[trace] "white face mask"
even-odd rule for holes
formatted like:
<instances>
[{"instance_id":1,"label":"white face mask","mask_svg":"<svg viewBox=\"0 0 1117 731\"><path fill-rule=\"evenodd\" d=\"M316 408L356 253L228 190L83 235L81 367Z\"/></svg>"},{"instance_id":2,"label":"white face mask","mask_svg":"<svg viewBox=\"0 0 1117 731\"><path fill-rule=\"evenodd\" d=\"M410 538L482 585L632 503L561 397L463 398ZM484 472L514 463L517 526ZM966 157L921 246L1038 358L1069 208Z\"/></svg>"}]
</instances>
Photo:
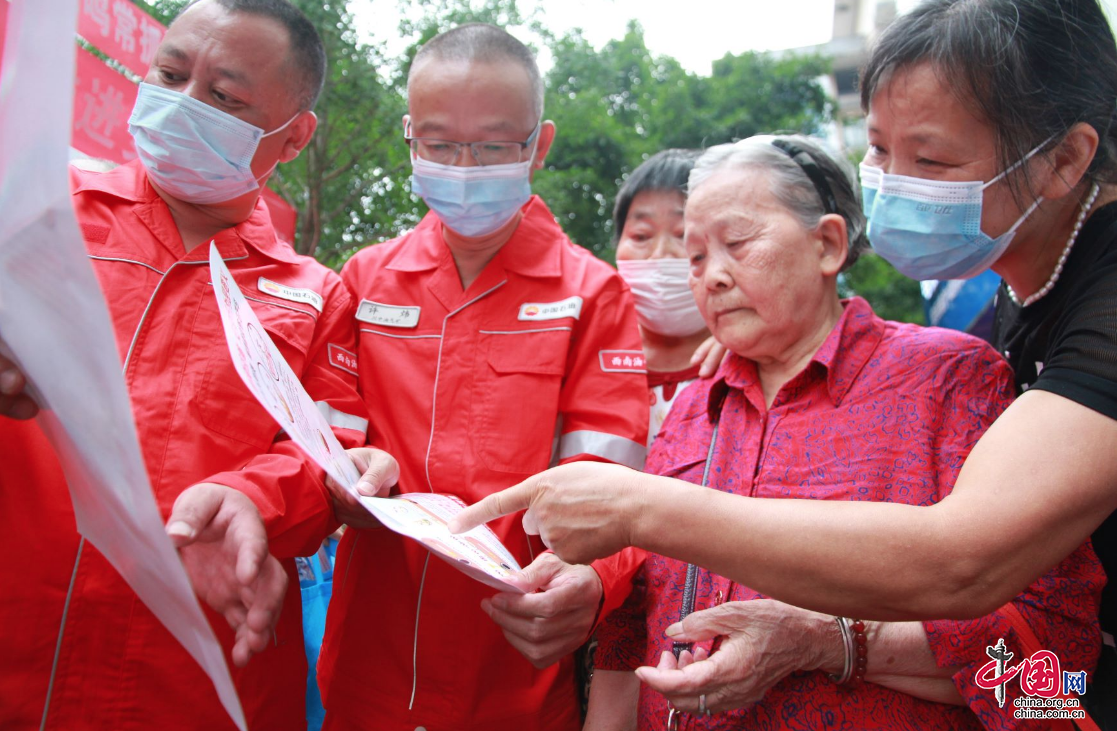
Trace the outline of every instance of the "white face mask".
<instances>
[{"instance_id":1,"label":"white face mask","mask_svg":"<svg viewBox=\"0 0 1117 731\"><path fill-rule=\"evenodd\" d=\"M463 236L478 237L490 235L509 222L531 197L530 176L533 162L531 158L518 163L499 165L464 167L434 163L413 155L412 191L423 198L429 207L448 228Z\"/></svg>"},{"instance_id":2,"label":"white face mask","mask_svg":"<svg viewBox=\"0 0 1117 731\"><path fill-rule=\"evenodd\" d=\"M141 82L129 125L139 158L150 178L159 188L178 200L198 204L214 204L232 200L259 188L258 179L250 167L260 140L279 132L291 124L301 112L276 129L268 132L182 93Z\"/></svg>"},{"instance_id":3,"label":"white face mask","mask_svg":"<svg viewBox=\"0 0 1117 731\"><path fill-rule=\"evenodd\" d=\"M681 337L694 334L706 328L706 323L699 310L688 282L690 264L687 259L661 258L638 260L617 260L618 272L632 290L640 323L643 328L659 334L671 337Z\"/></svg>"}]
</instances>

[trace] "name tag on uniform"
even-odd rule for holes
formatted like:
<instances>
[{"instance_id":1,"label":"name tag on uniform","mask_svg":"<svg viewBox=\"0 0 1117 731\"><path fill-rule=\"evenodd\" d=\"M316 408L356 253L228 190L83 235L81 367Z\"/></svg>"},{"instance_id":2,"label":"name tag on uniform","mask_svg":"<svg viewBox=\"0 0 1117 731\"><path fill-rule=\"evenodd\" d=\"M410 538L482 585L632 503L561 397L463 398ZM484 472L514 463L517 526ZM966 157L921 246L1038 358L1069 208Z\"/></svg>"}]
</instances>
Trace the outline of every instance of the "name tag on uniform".
<instances>
[{"instance_id":1,"label":"name tag on uniform","mask_svg":"<svg viewBox=\"0 0 1117 731\"><path fill-rule=\"evenodd\" d=\"M578 296L574 296L561 301L549 303L525 303L520 306L518 320L523 321L543 321L559 319L570 317L575 319L579 318L584 299Z\"/></svg>"},{"instance_id":2,"label":"name tag on uniform","mask_svg":"<svg viewBox=\"0 0 1117 731\"><path fill-rule=\"evenodd\" d=\"M362 300L356 315L356 319L363 322L389 327L406 328L414 328L418 326L421 308L417 306L403 306L389 305L366 300Z\"/></svg>"},{"instance_id":3,"label":"name tag on uniform","mask_svg":"<svg viewBox=\"0 0 1117 731\"><path fill-rule=\"evenodd\" d=\"M262 292L278 298L310 305L321 314L323 307L323 301L322 296L310 289L296 288L274 282L260 276L258 280L258 290Z\"/></svg>"}]
</instances>

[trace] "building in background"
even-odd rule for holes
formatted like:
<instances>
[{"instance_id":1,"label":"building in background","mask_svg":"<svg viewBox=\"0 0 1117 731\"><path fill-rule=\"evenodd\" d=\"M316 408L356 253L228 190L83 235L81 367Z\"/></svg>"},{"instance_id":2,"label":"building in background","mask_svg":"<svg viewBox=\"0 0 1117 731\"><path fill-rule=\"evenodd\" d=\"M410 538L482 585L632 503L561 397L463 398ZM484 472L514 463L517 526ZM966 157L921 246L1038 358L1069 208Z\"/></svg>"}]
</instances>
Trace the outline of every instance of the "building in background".
<instances>
[{"instance_id":1,"label":"building in background","mask_svg":"<svg viewBox=\"0 0 1117 731\"><path fill-rule=\"evenodd\" d=\"M916 4L913 0L835 0L833 7L833 26L832 37L827 43L791 49L784 53L799 55L820 55L831 60L831 73L818 80L835 101L834 119L826 135L831 147L856 156L867 146L864 118L861 111L858 84L858 72L866 62L872 45L879 33L901 13Z\"/></svg>"}]
</instances>

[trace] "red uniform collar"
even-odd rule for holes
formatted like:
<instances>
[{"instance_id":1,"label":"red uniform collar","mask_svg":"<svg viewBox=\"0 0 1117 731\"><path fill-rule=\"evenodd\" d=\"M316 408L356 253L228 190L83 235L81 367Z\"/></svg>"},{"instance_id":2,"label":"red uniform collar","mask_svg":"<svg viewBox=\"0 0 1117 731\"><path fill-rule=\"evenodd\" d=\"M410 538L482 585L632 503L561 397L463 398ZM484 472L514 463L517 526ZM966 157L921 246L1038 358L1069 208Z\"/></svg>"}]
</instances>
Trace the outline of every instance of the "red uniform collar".
<instances>
[{"instance_id":1,"label":"red uniform collar","mask_svg":"<svg viewBox=\"0 0 1117 731\"><path fill-rule=\"evenodd\" d=\"M493 261L505 269L529 277L561 277L562 246L568 240L540 196L533 195L523 209L523 217L509 240L501 249ZM408 236L408 240L395 256L384 265L389 269L400 271L422 271L453 265L452 256L443 238L441 221L433 212L429 212Z\"/></svg>"},{"instance_id":2,"label":"red uniform collar","mask_svg":"<svg viewBox=\"0 0 1117 731\"><path fill-rule=\"evenodd\" d=\"M137 203L136 214L153 231L174 226L169 209L150 184L140 161L133 161L103 173L90 172L71 168L73 193L94 192ZM278 239L265 203L261 196L249 218L236 226L217 233L214 238L223 257L227 259L247 257L248 247L279 262L296 263L299 257L289 245ZM207 260L209 254L207 246L200 246L180 258L184 261Z\"/></svg>"}]
</instances>

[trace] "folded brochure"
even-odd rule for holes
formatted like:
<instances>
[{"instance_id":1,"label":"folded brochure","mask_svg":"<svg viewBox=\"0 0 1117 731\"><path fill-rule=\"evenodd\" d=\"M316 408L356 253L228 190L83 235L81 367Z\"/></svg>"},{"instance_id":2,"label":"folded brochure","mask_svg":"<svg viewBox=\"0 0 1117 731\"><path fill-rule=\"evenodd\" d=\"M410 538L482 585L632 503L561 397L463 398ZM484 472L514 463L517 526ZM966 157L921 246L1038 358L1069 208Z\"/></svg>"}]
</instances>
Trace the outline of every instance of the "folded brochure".
<instances>
[{"instance_id":1,"label":"folded brochure","mask_svg":"<svg viewBox=\"0 0 1117 731\"><path fill-rule=\"evenodd\" d=\"M226 337L235 369L250 391L278 423L285 433L336 481L359 499L361 504L388 529L419 542L433 553L480 582L503 591L523 593L525 588L512 582L513 574L521 568L490 528L481 526L461 535L450 534L447 521L465 508L465 503L454 496L429 493L411 493L385 498L359 496L355 487L360 474L334 435L330 426L274 344L233 279L215 244L211 242L209 255L211 275Z\"/></svg>"}]
</instances>

